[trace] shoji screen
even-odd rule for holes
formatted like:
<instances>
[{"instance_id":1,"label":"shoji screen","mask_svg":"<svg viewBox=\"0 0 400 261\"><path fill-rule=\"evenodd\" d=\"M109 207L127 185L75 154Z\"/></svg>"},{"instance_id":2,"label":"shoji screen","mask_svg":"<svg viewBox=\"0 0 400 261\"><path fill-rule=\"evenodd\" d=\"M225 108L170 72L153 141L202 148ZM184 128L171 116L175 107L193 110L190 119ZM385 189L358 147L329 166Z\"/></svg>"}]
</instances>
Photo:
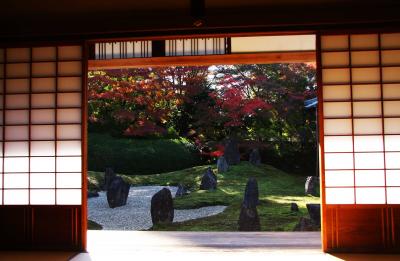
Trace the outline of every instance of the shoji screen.
<instances>
[{"instance_id":1,"label":"shoji screen","mask_svg":"<svg viewBox=\"0 0 400 261\"><path fill-rule=\"evenodd\" d=\"M59 225L60 229L65 229L69 224L75 239L74 244L78 241L76 232L82 200L82 109L83 71L82 46L62 46L15 48L6 48L1 50L1 65L0 75L1 99L0 103L1 109L0 115L1 119L0 172L0 204L5 215L12 212L7 212L8 206L22 211L24 215L25 236L28 240L26 244L35 244L35 240L44 240L39 228L47 223L50 229L58 230L51 225L57 226L57 222L66 222ZM48 235L46 239L51 246L52 236ZM77 206L77 208L62 208L62 206ZM54 219L50 219L47 215L51 215ZM58 231L61 238L63 233Z\"/></svg>"},{"instance_id":2,"label":"shoji screen","mask_svg":"<svg viewBox=\"0 0 400 261\"><path fill-rule=\"evenodd\" d=\"M398 227L400 196L400 34L377 34L321 35L319 49L321 85L322 89L321 97L323 101L321 107L323 114L323 157L324 167L323 171L324 197L326 226L332 229L333 237L332 248L341 248L360 244L359 247L388 248L398 244ZM354 223L354 230L358 226L361 235L372 228L376 241L356 240L356 235L350 236L346 230L341 231L340 223L348 227L349 223L341 223L348 219L352 220L346 222Z\"/></svg>"}]
</instances>

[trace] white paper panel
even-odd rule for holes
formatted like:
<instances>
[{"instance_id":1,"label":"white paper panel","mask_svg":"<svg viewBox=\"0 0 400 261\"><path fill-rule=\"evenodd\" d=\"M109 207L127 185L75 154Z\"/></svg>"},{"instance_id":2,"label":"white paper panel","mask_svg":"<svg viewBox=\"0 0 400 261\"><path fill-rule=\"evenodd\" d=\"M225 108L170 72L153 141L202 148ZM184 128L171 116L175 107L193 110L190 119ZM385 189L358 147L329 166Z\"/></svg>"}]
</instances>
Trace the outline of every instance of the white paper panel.
<instances>
[{"instance_id":1,"label":"white paper panel","mask_svg":"<svg viewBox=\"0 0 400 261\"><path fill-rule=\"evenodd\" d=\"M4 174L0 173L0 190L3 188L3 175ZM2 198L0 195L0 203L1 201L2 203ZM2 196L2 191L0 191L0 193ZM1 203L0 204L1 206Z\"/></svg>"},{"instance_id":2,"label":"white paper panel","mask_svg":"<svg viewBox=\"0 0 400 261\"><path fill-rule=\"evenodd\" d=\"M30 176L30 187L33 188L55 188L55 173L31 173Z\"/></svg>"},{"instance_id":3,"label":"white paper panel","mask_svg":"<svg viewBox=\"0 0 400 261\"><path fill-rule=\"evenodd\" d=\"M7 79L6 82L6 92L9 93L29 93L29 79Z\"/></svg>"},{"instance_id":4,"label":"white paper panel","mask_svg":"<svg viewBox=\"0 0 400 261\"><path fill-rule=\"evenodd\" d=\"M385 188L383 187L381 188L356 188L356 203L359 204L385 204L386 202Z\"/></svg>"},{"instance_id":5,"label":"white paper panel","mask_svg":"<svg viewBox=\"0 0 400 261\"><path fill-rule=\"evenodd\" d=\"M82 100L81 99L81 94L80 92L78 93L58 93L57 96L57 106L60 107L81 107Z\"/></svg>"},{"instance_id":6,"label":"white paper panel","mask_svg":"<svg viewBox=\"0 0 400 261\"><path fill-rule=\"evenodd\" d=\"M57 122L60 123L81 123L81 117L82 117L81 113L81 109L58 109L57 112Z\"/></svg>"},{"instance_id":7,"label":"white paper panel","mask_svg":"<svg viewBox=\"0 0 400 261\"><path fill-rule=\"evenodd\" d=\"M27 157L19 157L15 158L4 158L4 172L29 172L29 158Z\"/></svg>"},{"instance_id":8,"label":"white paper panel","mask_svg":"<svg viewBox=\"0 0 400 261\"><path fill-rule=\"evenodd\" d=\"M400 99L400 84L384 84L383 87L383 98L386 99Z\"/></svg>"},{"instance_id":9,"label":"white paper panel","mask_svg":"<svg viewBox=\"0 0 400 261\"><path fill-rule=\"evenodd\" d=\"M29 138L29 127L27 126L6 126L5 129L5 139L10 141L13 140L28 140Z\"/></svg>"},{"instance_id":10,"label":"white paper panel","mask_svg":"<svg viewBox=\"0 0 400 261\"><path fill-rule=\"evenodd\" d=\"M322 75L323 83L327 84L344 83L348 83L350 80L350 73L349 69L323 69L322 71Z\"/></svg>"},{"instance_id":11,"label":"white paper panel","mask_svg":"<svg viewBox=\"0 0 400 261\"><path fill-rule=\"evenodd\" d=\"M400 134L400 118L385 118L384 121L384 126L385 134Z\"/></svg>"},{"instance_id":12,"label":"white paper panel","mask_svg":"<svg viewBox=\"0 0 400 261\"><path fill-rule=\"evenodd\" d=\"M322 53L322 66L348 66L349 64L349 56L348 52L324 52L326 53Z\"/></svg>"},{"instance_id":13,"label":"white paper panel","mask_svg":"<svg viewBox=\"0 0 400 261\"><path fill-rule=\"evenodd\" d=\"M381 135L377 136L355 136L354 139L354 150L357 152L372 152L383 151L383 138Z\"/></svg>"},{"instance_id":14,"label":"white paper panel","mask_svg":"<svg viewBox=\"0 0 400 261\"><path fill-rule=\"evenodd\" d=\"M324 146L325 152L352 152L353 150L353 145L352 136L325 136L324 139Z\"/></svg>"},{"instance_id":15,"label":"white paper panel","mask_svg":"<svg viewBox=\"0 0 400 261\"><path fill-rule=\"evenodd\" d=\"M355 203L354 196L354 189L352 188L326 188L325 192L326 204L353 204Z\"/></svg>"},{"instance_id":16,"label":"white paper panel","mask_svg":"<svg viewBox=\"0 0 400 261\"><path fill-rule=\"evenodd\" d=\"M46 93L44 94L32 94L31 97L31 107L34 108L54 108L55 106L55 94L50 93Z\"/></svg>"},{"instance_id":17,"label":"white paper panel","mask_svg":"<svg viewBox=\"0 0 400 261\"><path fill-rule=\"evenodd\" d=\"M386 168L389 169L400 169L400 152L387 152L386 154L385 152Z\"/></svg>"},{"instance_id":18,"label":"white paper panel","mask_svg":"<svg viewBox=\"0 0 400 261\"><path fill-rule=\"evenodd\" d=\"M32 125L31 128L31 139L34 140L53 140L55 137L55 126L51 125Z\"/></svg>"},{"instance_id":19,"label":"white paper panel","mask_svg":"<svg viewBox=\"0 0 400 261\"><path fill-rule=\"evenodd\" d=\"M82 67L81 62L59 62L58 65L58 74L61 76L74 76L81 75L82 73Z\"/></svg>"},{"instance_id":20,"label":"white paper panel","mask_svg":"<svg viewBox=\"0 0 400 261\"><path fill-rule=\"evenodd\" d=\"M19 78L26 77L26 78L30 76L30 64L28 63L18 63L16 64L7 64L6 67L6 76L9 78Z\"/></svg>"},{"instance_id":21,"label":"white paper panel","mask_svg":"<svg viewBox=\"0 0 400 261\"><path fill-rule=\"evenodd\" d=\"M3 142L0 142L0 157L3 157L4 156L3 151ZM1 169L2 171L2 165L1 167L0 171ZM0 140L2 140L2 136L1 139ZM0 182L1 184L1 180ZM1 174L1 171L0 172Z\"/></svg>"},{"instance_id":22,"label":"white paper panel","mask_svg":"<svg viewBox=\"0 0 400 261\"><path fill-rule=\"evenodd\" d=\"M82 174L80 173L57 173L57 188L81 188L82 184Z\"/></svg>"},{"instance_id":23,"label":"white paper panel","mask_svg":"<svg viewBox=\"0 0 400 261\"><path fill-rule=\"evenodd\" d=\"M355 165L355 169L384 169L384 154L382 153L354 153Z\"/></svg>"},{"instance_id":24,"label":"white paper panel","mask_svg":"<svg viewBox=\"0 0 400 261\"><path fill-rule=\"evenodd\" d=\"M356 117L378 117L382 115L381 108L381 102L377 102L379 101L375 102L353 102L353 116Z\"/></svg>"},{"instance_id":25,"label":"white paper panel","mask_svg":"<svg viewBox=\"0 0 400 261\"><path fill-rule=\"evenodd\" d=\"M387 193L387 204L400 204L400 187L389 187L386 189Z\"/></svg>"},{"instance_id":26,"label":"white paper panel","mask_svg":"<svg viewBox=\"0 0 400 261\"><path fill-rule=\"evenodd\" d=\"M380 70L378 67L375 67L371 68L352 68L352 82L355 83L377 82L380 82Z\"/></svg>"},{"instance_id":27,"label":"white paper panel","mask_svg":"<svg viewBox=\"0 0 400 261\"><path fill-rule=\"evenodd\" d=\"M56 89L56 79L54 78L32 78L32 92L54 92Z\"/></svg>"},{"instance_id":28,"label":"white paper panel","mask_svg":"<svg viewBox=\"0 0 400 261\"><path fill-rule=\"evenodd\" d=\"M82 171L81 164L82 162L81 157L57 157L57 172L80 172Z\"/></svg>"},{"instance_id":29,"label":"white paper panel","mask_svg":"<svg viewBox=\"0 0 400 261\"><path fill-rule=\"evenodd\" d=\"M35 205L54 205L55 203L55 191L52 189L31 189L30 192L30 204Z\"/></svg>"},{"instance_id":30,"label":"white paper panel","mask_svg":"<svg viewBox=\"0 0 400 261\"><path fill-rule=\"evenodd\" d=\"M324 134L327 135L351 135L352 133L352 123L351 119L325 119L324 122Z\"/></svg>"},{"instance_id":31,"label":"white paper panel","mask_svg":"<svg viewBox=\"0 0 400 261\"><path fill-rule=\"evenodd\" d=\"M400 50L388 50L386 51L382 51L381 53L382 65L400 65Z\"/></svg>"},{"instance_id":32,"label":"white paper panel","mask_svg":"<svg viewBox=\"0 0 400 261\"><path fill-rule=\"evenodd\" d=\"M31 155L34 156L54 156L55 154L55 142L53 141L32 141L30 144L31 151Z\"/></svg>"},{"instance_id":33,"label":"white paper panel","mask_svg":"<svg viewBox=\"0 0 400 261\"><path fill-rule=\"evenodd\" d=\"M81 154L81 141L57 141L57 155L60 156L80 156Z\"/></svg>"},{"instance_id":34,"label":"white paper panel","mask_svg":"<svg viewBox=\"0 0 400 261\"><path fill-rule=\"evenodd\" d=\"M354 186L354 174L352 170L340 170L336 171L325 171L325 186L328 187L350 186Z\"/></svg>"},{"instance_id":35,"label":"white paper panel","mask_svg":"<svg viewBox=\"0 0 400 261\"><path fill-rule=\"evenodd\" d=\"M30 168L31 172L54 172L55 170L55 158L53 157L31 157L30 162Z\"/></svg>"},{"instance_id":36,"label":"white paper panel","mask_svg":"<svg viewBox=\"0 0 400 261\"><path fill-rule=\"evenodd\" d=\"M6 52L7 55L6 56L7 62L28 62L30 59L30 48L8 48Z\"/></svg>"},{"instance_id":37,"label":"white paper panel","mask_svg":"<svg viewBox=\"0 0 400 261\"><path fill-rule=\"evenodd\" d=\"M384 111L384 116L400 116L400 101L384 101L383 107Z\"/></svg>"},{"instance_id":38,"label":"white paper panel","mask_svg":"<svg viewBox=\"0 0 400 261\"><path fill-rule=\"evenodd\" d=\"M81 196L81 189L57 189L56 192L57 201L57 205L81 205L82 201Z\"/></svg>"},{"instance_id":39,"label":"white paper panel","mask_svg":"<svg viewBox=\"0 0 400 261\"><path fill-rule=\"evenodd\" d=\"M348 35L335 35L331 36L322 36L321 39L321 46L322 50L344 50L348 49L349 46L348 41Z\"/></svg>"},{"instance_id":40,"label":"white paper panel","mask_svg":"<svg viewBox=\"0 0 400 261\"><path fill-rule=\"evenodd\" d=\"M39 77L55 76L56 74L56 63L54 62L47 62L43 63L32 63L32 76Z\"/></svg>"},{"instance_id":41,"label":"white paper panel","mask_svg":"<svg viewBox=\"0 0 400 261\"><path fill-rule=\"evenodd\" d=\"M384 82L399 82L400 80L400 67L383 67L382 70L382 77Z\"/></svg>"},{"instance_id":42,"label":"white paper panel","mask_svg":"<svg viewBox=\"0 0 400 261\"><path fill-rule=\"evenodd\" d=\"M351 62L353 66L370 66L372 65L379 66L379 51L357 51L351 53Z\"/></svg>"},{"instance_id":43,"label":"white paper panel","mask_svg":"<svg viewBox=\"0 0 400 261\"><path fill-rule=\"evenodd\" d=\"M353 154L351 153L325 153L325 169L330 170L340 169L341 170L349 169L353 169Z\"/></svg>"},{"instance_id":44,"label":"white paper panel","mask_svg":"<svg viewBox=\"0 0 400 261\"><path fill-rule=\"evenodd\" d=\"M366 84L364 85L354 85L352 86L353 94L353 100L370 100L374 99L379 100L381 99L381 88L379 84Z\"/></svg>"},{"instance_id":45,"label":"white paper panel","mask_svg":"<svg viewBox=\"0 0 400 261\"><path fill-rule=\"evenodd\" d=\"M351 99L351 90L349 85L325 85L327 86L323 86L323 96L324 100L347 100Z\"/></svg>"},{"instance_id":46,"label":"white paper panel","mask_svg":"<svg viewBox=\"0 0 400 261\"><path fill-rule=\"evenodd\" d=\"M4 188L25 188L29 188L29 174L27 173L21 173L15 174L17 173L14 173L10 174L4 174Z\"/></svg>"},{"instance_id":47,"label":"white paper panel","mask_svg":"<svg viewBox=\"0 0 400 261\"><path fill-rule=\"evenodd\" d=\"M108 59L112 59L113 58L112 56L112 52L113 44L111 43L105 43L105 49L106 57L104 58Z\"/></svg>"},{"instance_id":48,"label":"white paper panel","mask_svg":"<svg viewBox=\"0 0 400 261\"><path fill-rule=\"evenodd\" d=\"M351 35L350 38L350 43L351 49L377 49L379 48L379 44L378 35L376 34L366 34L362 35Z\"/></svg>"},{"instance_id":49,"label":"white paper panel","mask_svg":"<svg viewBox=\"0 0 400 261\"><path fill-rule=\"evenodd\" d=\"M81 137L81 125L76 124L73 124L69 125L61 125L57 126L57 139L61 140L66 139L80 139Z\"/></svg>"},{"instance_id":50,"label":"white paper panel","mask_svg":"<svg viewBox=\"0 0 400 261\"><path fill-rule=\"evenodd\" d=\"M31 112L31 122L34 124L51 124L55 122L55 110L53 109L32 109Z\"/></svg>"},{"instance_id":51,"label":"white paper panel","mask_svg":"<svg viewBox=\"0 0 400 261\"><path fill-rule=\"evenodd\" d=\"M351 115L351 103L349 102L324 102L323 108L324 110L324 117L327 118L341 118L350 117Z\"/></svg>"},{"instance_id":52,"label":"white paper panel","mask_svg":"<svg viewBox=\"0 0 400 261\"><path fill-rule=\"evenodd\" d=\"M356 186L385 186L385 174L384 170L356 170L355 173Z\"/></svg>"},{"instance_id":53,"label":"white paper panel","mask_svg":"<svg viewBox=\"0 0 400 261\"><path fill-rule=\"evenodd\" d=\"M381 34L381 47L384 48L400 48L400 33L392 33L388 34Z\"/></svg>"},{"instance_id":54,"label":"white paper panel","mask_svg":"<svg viewBox=\"0 0 400 261\"><path fill-rule=\"evenodd\" d=\"M58 47L58 56L59 60L78 60L82 59L82 47L80 46L62 46Z\"/></svg>"},{"instance_id":55,"label":"white paper panel","mask_svg":"<svg viewBox=\"0 0 400 261\"><path fill-rule=\"evenodd\" d=\"M400 186L400 170L386 170L386 182L387 186Z\"/></svg>"},{"instance_id":56,"label":"white paper panel","mask_svg":"<svg viewBox=\"0 0 400 261\"><path fill-rule=\"evenodd\" d=\"M36 47L32 48L32 60L35 61L54 61L57 59L56 54L56 47Z\"/></svg>"},{"instance_id":57,"label":"white paper panel","mask_svg":"<svg viewBox=\"0 0 400 261\"><path fill-rule=\"evenodd\" d=\"M285 36L266 36L244 37L231 37L231 45L232 53L264 52L279 51L296 51L315 50L315 35L287 35ZM190 41L189 44L190 47Z\"/></svg>"},{"instance_id":58,"label":"white paper panel","mask_svg":"<svg viewBox=\"0 0 400 261\"><path fill-rule=\"evenodd\" d=\"M29 143L27 142L4 142L5 156L29 156Z\"/></svg>"},{"instance_id":59,"label":"white paper panel","mask_svg":"<svg viewBox=\"0 0 400 261\"><path fill-rule=\"evenodd\" d=\"M25 189L13 189L11 190L4 190L4 205L25 205L29 204L29 190Z\"/></svg>"},{"instance_id":60,"label":"white paper panel","mask_svg":"<svg viewBox=\"0 0 400 261\"><path fill-rule=\"evenodd\" d=\"M12 95L6 95L6 109L22 109L29 108L29 95L27 94L14 94Z\"/></svg>"},{"instance_id":61,"label":"white paper panel","mask_svg":"<svg viewBox=\"0 0 400 261\"><path fill-rule=\"evenodd\" d=\"M6 110L5 115L5 122L7 125L20 124L28 124L29 122L29 111L27 110Z\"/></svg>"},{"instance_id":62,"label":"white paper panel","mask_svg":"<svg viewBox=\"0 0 400 261\"><path fill-rule=\"evenodd\" d=\"M59 77L58 80L58 91L65 91L63 92L72 91L81 91L82 81L81 77Z\"/></svg>"},{"instance_id":63,"label":"white paper panel","mask_svg":"<svg viewBox=\"0 0 400 261\"><path fill-rule=\"evenodd\" d=\"M385 150L388 151L400 151L400 135L385 135Z\"/></svg>"},{"instance_id":64,"label":"white paper panel","mask_svg":"<svg viewBox=\"0 0 400 261\"><path fill-rule=\"evenodd\" d=\"M368 134L382 134L382 119L380 118L373 118L369 119L354 119L353 124L354 122L354 133L355 135Z\"/></svg>"}]
</instances>

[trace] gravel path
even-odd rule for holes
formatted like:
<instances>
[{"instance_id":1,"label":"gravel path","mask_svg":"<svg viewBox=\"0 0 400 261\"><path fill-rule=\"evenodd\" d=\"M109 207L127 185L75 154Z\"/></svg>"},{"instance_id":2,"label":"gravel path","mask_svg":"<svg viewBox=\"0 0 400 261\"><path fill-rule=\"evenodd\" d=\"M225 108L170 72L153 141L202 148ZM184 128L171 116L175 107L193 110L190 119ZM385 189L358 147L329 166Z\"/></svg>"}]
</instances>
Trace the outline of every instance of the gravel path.
<instances>
[{"instance_id":1,"label":"gravel path","mask_svg":"<svg viewBox=\"0 0 400 261\"><path fill-rule=\"evenodd\" d=\"M136 186L130 188L127 205L112 209L108 205L105 192L99 192L99 197L88 199L88 218L103 226L103 230L145 230L152 227L151 217L150 213L151 199L153 195L163 188L163 186ZM179 222L215 215L224 211L227 206L211 206L197 209L177 210L174 211L174 222ZM176 192L177 187L168 187L171 191L173 198Z\"/></svg>"}]
</instances>

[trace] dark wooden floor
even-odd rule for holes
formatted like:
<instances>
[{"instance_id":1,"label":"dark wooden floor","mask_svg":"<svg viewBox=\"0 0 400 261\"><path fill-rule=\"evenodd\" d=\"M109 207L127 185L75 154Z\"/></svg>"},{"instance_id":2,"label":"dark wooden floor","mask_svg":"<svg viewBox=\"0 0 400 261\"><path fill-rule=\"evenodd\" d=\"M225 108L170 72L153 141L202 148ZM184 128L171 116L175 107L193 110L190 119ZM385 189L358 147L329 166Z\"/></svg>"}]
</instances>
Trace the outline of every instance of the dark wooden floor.
<instances>
[{"instance_id":1,"label":"dark wooden floor","mask_svg":"<svg viewBox=\"0 0 400 261\"><path fill-rule=\"evenodd\" d=\"M151 232L145 231L141 232L127 231L88 231L88 253L56 252L0 252L0 260L21 261L29 260L52 261L64 260L83 261L90 261L105 260L109 261L132 260L148 261L153 260L186 260L190 261L197 260L230 260L250 261L257 260L305 260L309 261L318 260L347 260L351 261L378 260L387 261L400 260L400 256L392 255L376 255L342 254L334 255L326 254L321 251L320 232L260 232L254 233L248 232Z\"/></svg>"}]
</instances>

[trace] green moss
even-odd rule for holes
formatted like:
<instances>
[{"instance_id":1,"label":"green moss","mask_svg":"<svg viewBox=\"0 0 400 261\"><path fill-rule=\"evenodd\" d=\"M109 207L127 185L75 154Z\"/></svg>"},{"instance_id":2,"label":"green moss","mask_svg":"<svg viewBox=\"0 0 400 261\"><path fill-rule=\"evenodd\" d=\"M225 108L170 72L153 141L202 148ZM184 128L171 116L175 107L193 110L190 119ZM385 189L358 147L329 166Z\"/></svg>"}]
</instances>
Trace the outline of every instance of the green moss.
<instances>
[{"instance_id":1,"label":"green moss","mask_svg":"<svg viewBox=\"0 0 400 261\"><path fill-rule=\"evenodd\" d=\"M228 206L224 212L214 216L156 227L152 230L208 231L236 231L240 208L246 183L249 177L255 177L258 182L260 198L261 204L257 207L260 218L262 231L292 231L301 216L307 216L306 203L319 203L319 198L308 195L304 196L304 186L305 178L287 173L268 165L262 165L258 167L252 165L247 162L243 162L236 166L232 166L228 172L222 173L217 173L218 183L218 189L214 191L206 191L198 190L202 174L206 171L209 165L199 166L179 171L161 174L140 176L124 176L124 179L133 185L176 185L180 183L191 188L192 192L188 195L174 199L174 205L176 209L184 209L197 208L205 206L222 205ZM94 180L98 181L103 175L103 173L89 172L89 181ZM299 212L290 212L290 205L293 201L299 205ZM215 166L211 166L214 170L216 172Z\"/></svg>"},{"instance_id":2,"label":"green moss","mask_svg":"<svg viewBox=\"0 0 400 261\"><path fill-rule=\"evenodd\" d=\"M101 230L104 228L101 225L91 220L88 220L88 230Z\"/></svg>"}]
</instances>

